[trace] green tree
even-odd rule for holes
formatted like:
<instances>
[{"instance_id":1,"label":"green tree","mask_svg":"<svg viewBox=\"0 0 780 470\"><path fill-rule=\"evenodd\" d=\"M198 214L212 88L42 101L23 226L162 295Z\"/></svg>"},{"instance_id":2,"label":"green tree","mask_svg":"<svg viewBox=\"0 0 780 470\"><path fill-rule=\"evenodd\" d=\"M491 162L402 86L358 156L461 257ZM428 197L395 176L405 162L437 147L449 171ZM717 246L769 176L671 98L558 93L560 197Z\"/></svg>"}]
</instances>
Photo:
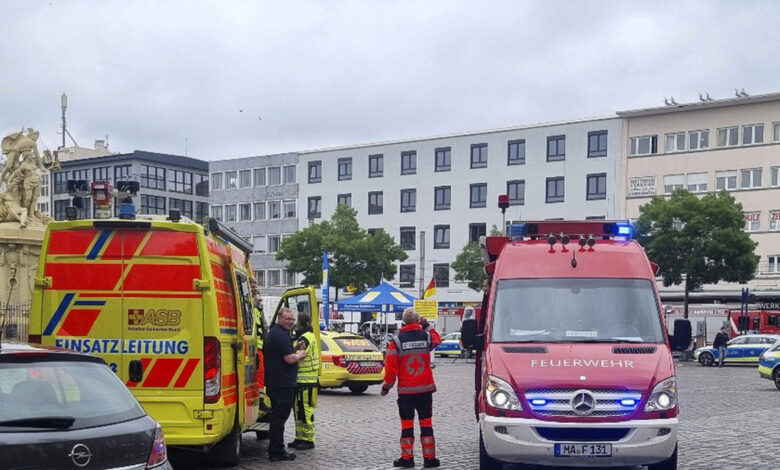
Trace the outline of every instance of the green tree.
<instances>
[{"instance_id":1,"label":"green tree","mask_svg":"<svg viewBox=\"0 0 780 470\"><path fill-rule=\"evenodd\" d=\"M302 283L310 285L320 285L322 281L322 251L329 253L329 269L330 285L337 289L350 285L354 286L360 291L378 284L382 278L392 281L396 272L395 261L404 261L407 257L406 252L383 230L379 230L372 235L360 227L356 218L357 212L348 206L339 205L330 220L323 221L300 230L283 241L275 259L288 261L288 270L304 275Z\"/></svg>"},{"instance_id":2,"label":"green tree","mask_svg":"<svg viewBox=\"0 0 780 470\"><path fill-rule=\"evenodd\" d=\"M640 216L636 224L637 240L644 246L649 258L658 265L665 286L684 284L685 293L684 310L686 319L688 314L689 293L700 288L703 284L712 284L722 281L743 283L753 278L759 259L754 250L757 245L744 230L743 207L727 192L710 193L699 197L683 189L674 190L669 200L657 195L647 204L640 207Z\"/></svg>"},{"instance_id":3,"label":"green tree","mask_svg":"<svg viewBox=\"0 0 780 470\"><path fill-rule=\"evenodd\" d=\"M468 281L468 287L478 292L482 290L484 281L486 276L484 269L484 264L480 248L478 244L472 242L465 245L461 251L456 257L451 266L455 273L454 279L458 281Z\"/></svg>"}]
</instances>

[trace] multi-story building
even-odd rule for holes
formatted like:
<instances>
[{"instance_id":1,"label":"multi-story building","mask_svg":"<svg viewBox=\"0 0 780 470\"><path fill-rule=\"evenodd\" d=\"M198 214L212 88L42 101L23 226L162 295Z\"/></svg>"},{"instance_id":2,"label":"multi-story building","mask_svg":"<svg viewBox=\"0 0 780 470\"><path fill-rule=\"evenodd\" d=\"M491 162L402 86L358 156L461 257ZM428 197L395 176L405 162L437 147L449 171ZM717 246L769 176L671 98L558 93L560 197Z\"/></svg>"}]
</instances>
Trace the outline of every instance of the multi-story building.
<instances>
[{"instance_id":1,"label":"multi-story building","mask_svg":"<svg viewBox=\"0 0 780 470\"><path fill-rule=\"evenodd\" d=\"M603 118L400 141L300 152L299 217L302 226L331 216L339 203L356 208L360 225L370 230L385 229L407 252L408 258L399 264L394 282L416 297L432 276L436 278L438 301L453 305L481 300L481 295L467 287L467 283L454 281L454 273L450 266L464 246L490 231L493 226L502 227L502 215L497 206L497 195L508 194L511 198L506 220L617 218L621 202L621 123L619 118Z\"/></svg>"},{"instance_id":2,"label":"multi-story building","mask_svg":"<svg viewBox=\"0 0 780 470\"><path fill-rule=\"evenodd\" d=\"M115 185L117 181L137 180L141 187L135 201L138 213L155 214L167 214L169 209L179 209L182 215L198 221L208 214L209 164L205 161L182 156L141 151L137 150L131 153L115 154L61 161L61 170L51 173L52 213L54 220L65 220L65 208L73 202L66 185L68 180L105 181ZM79 213L79 218L89 218L93 216L91 200L85 199ZM119 204L114 204L115 214Z\"/></svg>"},{"instance_id":3,"label":"multi-story building","mask_svg":"<svg viewBox=\"0 0 780 470\"><path fill-rule=\"evenodd\" d=\"M727 190L743 205L746 230L758 244L756 251L760 258L757 276L749 285L752 289L777 290L780 286L780 93L702 101L693 103L618 112L623 121L623 151L626 156L623 179L626 189L623 213L630 218L638 217L640 206L648 202L652 196L670 194L674 189L684 188L696 193ZM735 285L719 284L706 289L736 289Z\"/></svg>"},{"instance_id":4,"label":"multi-story building","mask_svg":"<svg viewBox=\"0 0 780 470\"><path fill-rule=\"evenodd\" d=\"M275 259L282 240L287 236L297 231L299 226L297 169L298 155L293 153L251 157L211 162L211 216L225 223L254 246L254 252L250 257L255 276L265 295L279 295L288 287L295 284L295 275L284 268L284 263Z\"/></svg>"}]
</instances>

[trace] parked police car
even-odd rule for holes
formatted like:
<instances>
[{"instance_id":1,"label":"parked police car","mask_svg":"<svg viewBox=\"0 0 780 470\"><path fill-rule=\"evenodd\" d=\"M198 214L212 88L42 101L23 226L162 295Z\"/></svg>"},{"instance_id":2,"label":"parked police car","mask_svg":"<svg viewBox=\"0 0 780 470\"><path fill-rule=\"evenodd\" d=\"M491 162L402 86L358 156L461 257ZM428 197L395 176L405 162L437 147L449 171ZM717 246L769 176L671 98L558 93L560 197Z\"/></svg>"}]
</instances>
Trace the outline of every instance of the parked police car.
<instances>
[{"instance_id":1,"label":"parked police car","mask_svg":"<svg viewBox=\"0 0 780 470\"><path fill-rule=\"evenodd\" d=\"M106 365L102 359L89 355L55 349L8 343L0 345L0 465L4 470L25 469L44 469L49 470L82 468L136 470L172 470L167 458L166 445L160 425L149 416L121 381Z\"/></svg>"},{"instance_id":2,"label":"parked police car","mask_svg":"<svg viewBox=\"0 0 780 470\"><path fill-rule=\"evenodd\" d=\"M780 340L771 346L771 348L764 352L759 359L759 368L758 366L760 377L772 380L777 388L780 389Z\"/></svg>"},{"instance_id":3,"label":"parked police car","mask_svg":"<svg viewBox=\"0 0 780 470\"><path fill-rule=\"evenodd\" d=\"M726 356L724 360L724 364L747 364L759 362L759 357L777 341L780 340L780 335L766 334L748 334L731 339L727 344ZM694 359L704 366L710 366L717 363L720 356L719 351L711 346L699 348L694 352Z\"/></svg>"}]
</instances>

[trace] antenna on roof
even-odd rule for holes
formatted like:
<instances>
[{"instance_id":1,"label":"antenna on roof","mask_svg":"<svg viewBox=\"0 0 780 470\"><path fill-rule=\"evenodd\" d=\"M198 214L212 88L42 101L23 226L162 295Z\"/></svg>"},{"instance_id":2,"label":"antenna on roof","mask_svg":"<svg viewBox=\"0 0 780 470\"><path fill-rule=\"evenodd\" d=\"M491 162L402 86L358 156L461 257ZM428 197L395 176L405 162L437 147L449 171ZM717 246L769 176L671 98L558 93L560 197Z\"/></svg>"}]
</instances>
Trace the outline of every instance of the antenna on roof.
<instances>
[{"instance_id":1,"label":"antenna on roof","mask_svg":"<svg viewBox=\"0 0 780 470\"><path fill-rule=\"evenodd\" d=\"M711 101L713 100L710 96L708 92L705 92L705 97L707 101Z\"/></svg>"},{"instance_id":2,"label":"antenna on roof","mask_svg":"<svg viewBox=\"0 0 780 470\"><path fill-rule=\"evenodd\" d=\"M739 93L741 95L739 96L745 97L749 96L749 94L745 92L744 88L742 88Z\"/></svg>"},{"instance_id":3,"label":"antenna on roof","mask_svg":"<svg viewBox=\"0 0 780 470\"><path fill-rule=\"evenodd\" d=\"M673 105L678 105L678 104L674 99L673 97L670 97L670 104Z\"/></svg>"},{"instance_id":4,"label":"antenna on roof","mask_svg":"<svg viewBox=\"0 0 780 470\"><path fill-rule=\"evenodd\" d=\"M667 106L671 106L671 104L668 99L669 98L664 97L664 104Z\"/></svg>"}]
</instances>

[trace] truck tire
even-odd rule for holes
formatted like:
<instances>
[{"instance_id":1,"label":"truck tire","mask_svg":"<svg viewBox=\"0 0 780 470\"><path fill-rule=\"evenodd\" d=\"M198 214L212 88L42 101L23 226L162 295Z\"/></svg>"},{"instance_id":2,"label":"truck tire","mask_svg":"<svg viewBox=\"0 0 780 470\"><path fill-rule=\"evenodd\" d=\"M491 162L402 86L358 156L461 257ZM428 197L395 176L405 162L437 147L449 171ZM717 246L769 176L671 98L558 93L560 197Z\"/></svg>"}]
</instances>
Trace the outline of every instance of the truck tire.
<instances>
[{"instance_id":1,"label":"truck tire","mask_svg":"<svg viewBox=\"0 0 780 470\"><path fill-rule=\"evenodd\" d=\"M710 366L714 365L714 357L711 353L707 352L703 352L699 357L699 363L703 366Z\"/></svg>"},{"instance_id":2,"label":"truck tire","mask_svg":"<svg viewBox=\"0 0 780 470\"><path fill-rule=\"evenodd\" d=\"M676 444L674 451L670 458L658 463L654 464L648 465L648 470L677 470L677 460L678 448Z\"/></svg>"},{"instance_id":3,"label":"truck tire","mask_svg":"<svg viewBox=\"0 0 780 470\"><path fill-rule=\"evenodd\" d=\"M241 442L241 433L238 425L235 425L231 432L213 447L209 452L210 459L215 463L221 464L225 466L232 467L238 465L239 461Z\"/></svg>"},{"instance_id":4,"label":"truck tire","mask_svg":"<svg viewBox=\"0 0 780 470\"><path fill-rule=\"evenodd\" d=\"M479 454L479 470L503 470L503 462L500 461L489 456L485 448L481 430L480 429Z\"/></svg>"},{"instance_id":5,"label":"truck tire","mask_svg":"<svg viewBox=\"0 0 780 470\"><path fill-rule=\"evenodd\" d=\"M359 395L363 393L368 389L368 385L349 385L348 387L350 391L353 395Z\"/></svg>"}]
</instances>

